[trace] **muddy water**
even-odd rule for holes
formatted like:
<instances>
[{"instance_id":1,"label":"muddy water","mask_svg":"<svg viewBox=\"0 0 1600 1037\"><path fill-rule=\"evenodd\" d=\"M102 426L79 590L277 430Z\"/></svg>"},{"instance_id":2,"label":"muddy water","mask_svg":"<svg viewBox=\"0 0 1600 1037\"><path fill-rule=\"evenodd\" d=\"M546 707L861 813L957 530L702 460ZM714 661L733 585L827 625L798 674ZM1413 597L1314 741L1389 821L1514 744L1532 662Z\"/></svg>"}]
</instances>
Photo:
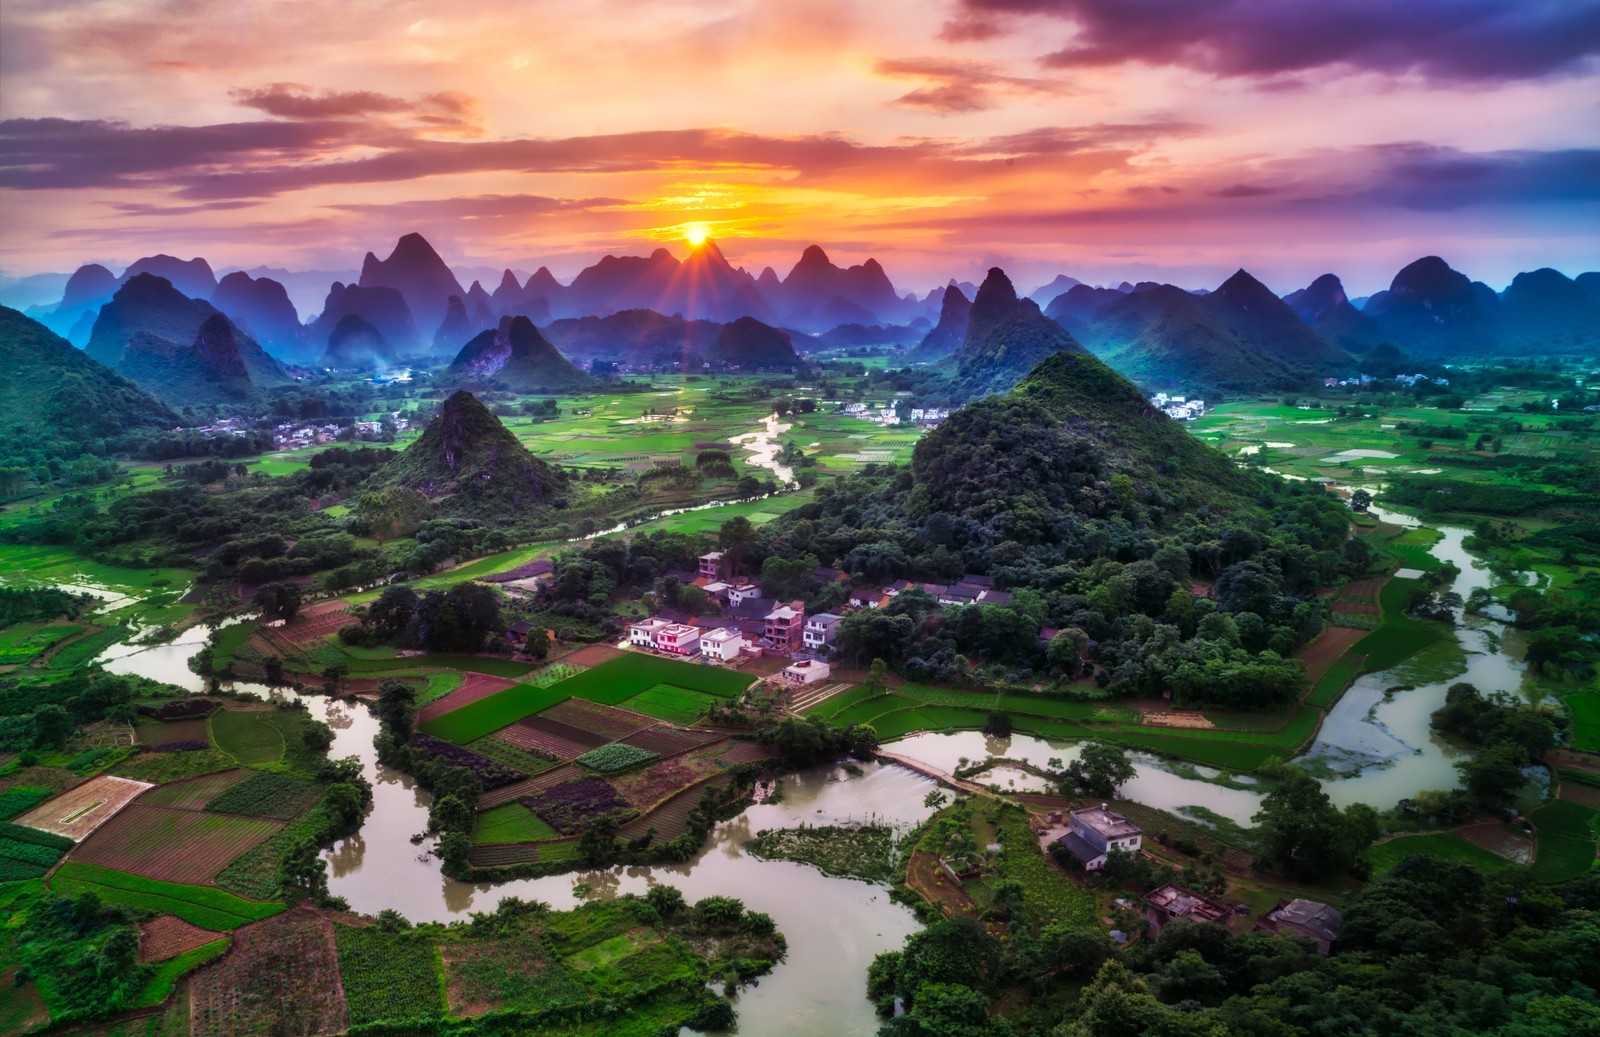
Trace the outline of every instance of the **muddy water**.
<instances>
[{"instance_id":1,"label":"muddy water","mask_svg":"<svg viewBox=\"0 0 1600 1037\"><path fill-rule=\"evenodd\" d=\"M443 877L429 851L431 840L415 846L410 838L425 828L430 796L406 776L376 764L372 744L377 722L364 707L313 699L312 712L325 718L335 730L334 755L358 755L374 787L375 802L360 832L326 852L331 891L365 913L393 907L415 921L449 921L471 911L490 911L505 896L539 899L561 909L578 903L573 887L581 881L602 897L641 892L660 882L678 887L692 901L712 894L738 897L749 907L771 914L788 940L789 956L779 968L737 998L741 1033L779 1037L875 1033L877 1022L865 995L865 972L874 955L900 946L920 925L908 909L890 901L886 887L825 876L805 865L759 860L747 854L743 846L757 831L795 825L874 820L909 827L932 812L921 803L933 783L899 768L866 765L860 778L829 768L784 777L782 802L754 806L714 830L705 848L686 865L615 868L494 884L466 884Z\"/></svg>"},{"instance_id":2,"label":"muddy water","mask_svg":"<svg viewBox=\"0 0 1600 1037\"><path fill-rule=\"evenodd\" d=\"M891 743L885 748L948 772L989 759L1007 759L1025 762L1041 769L1055 769L1055 760L1063 767L1079 758L1079 743L1052 741L1024 734L1001 738L970 731L941 734L918 734ZM1192 767L1198 778L1170 772L1159 757L1135 751L1128 754L1137 775L1122 787L1120 797L1180 814L1188 806L1200 806L1248 827L1251 815L1259 808L1260 793L1227 787L1203 780L1219 773L1208 768ZM999 776L981 775L972 780L1025 790L1042 790L1045 784L1033 774L1003 766L990 769Z\"/></svg>"},{"instance_id":3,"label":"muddy water","mask_svg":"<svg viewBox=\"0 0 1600 1037\"><path fill-rule=\"evenodd\" d=\"M1453 765L1461 753L1431 734L1430 715L1443 705L1448 686L1461 680L1475 684L1482 691L1520 692L1525 665L1511 653L1520 653L1522 638L1493 616L1465 616L1444 641L1391 669L1360 677L1331 710L1303 763L1324 777L1324 788L1340 806L1363 801L1383 809L1424 789L1449 789L1458 783ZM1453 563L1461 572L1450 588L1465 597L1478 588L1495 583L1484 564L1464 547L1467 528L1430 522L1444 537L1429 551L1435 558ZM1382 521L1410 528L1421 524L1414 517L1374 506L1369 510Z\"/></svg>"},{"instance_id":4,"label":"muddy water","mask_svg":"<svg viewBox=\"0 0 1600 1037\"><path fill-rule=\"evenodd\" d=\"M777 440L779 436L791 429L792 425L780 423L779 417L774 413L765 417L763 430L736 435L729 438L730 443L741 445L751 454L745 460L749 464L770 469L780 485L787 485L794 480L793 469L776 462L776 455L782 448L782 443Z\"/></svg>"}]
</instances>

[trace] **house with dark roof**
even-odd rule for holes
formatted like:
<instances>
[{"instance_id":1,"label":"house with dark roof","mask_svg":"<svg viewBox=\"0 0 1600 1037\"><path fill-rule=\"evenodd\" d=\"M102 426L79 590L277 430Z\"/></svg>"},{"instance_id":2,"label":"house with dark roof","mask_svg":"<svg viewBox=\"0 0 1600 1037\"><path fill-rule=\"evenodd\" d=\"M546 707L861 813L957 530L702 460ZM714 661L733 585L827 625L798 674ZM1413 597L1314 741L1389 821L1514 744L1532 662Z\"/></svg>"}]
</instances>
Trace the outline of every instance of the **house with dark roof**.
<instances>
[{"instance_id":1,"label":"house with dark roof","mask_svg":"<svg viewBox=\"0 0 1600 1037\"><path fill-rule=\"evenodd\" d=\"M806 618L803 630L803 640L806 648L813 651L819 651L832 646L838 626L842 619L839 615L828 613L818 613Z\"/></svg>"},{"instance_id":2,"label":"house with dark roof","mask_svg":"<svg viewBox=\"0 0 1600 1037\"><path fill-rule=\"evenodd\" d=\"M1122 815L1109 811L1105 805L1071 811L1068 819L1069 831L1056 841L1082 864L1086 871L1094 871L1104 867L1109 854L1114 851L1137 853L1142 846L1142 829Z\"/></svg>"},{"instance_id":3,"label":"house with dark roof","mask_svg":"<svg viewBox=\"0 0 1600 1037\"><path fill-rule=\"evenodd\" d=\"M1276 908L1257 921L1257 928L1272 933L1293 933L1314 941L1321 955L1327 956L1342 927L1342 917L1339 911L1329 905L1306 899L1296 899L1291 901L1280 901Z\"/></svg>"},{"instance_id":4,"label":"house with dark roof","mask_svg":"<svg viewBox=\"0 0 1600 1037\"><path fill-rule=\"evenodd\" d=\"M1213 900L1180 886L1167 883L1145 896L1145 914L1149 936L1153 938L1167 925L1177 920L1226 925L1231 916L1227 908Z\"/></svg>"}]
</instances>

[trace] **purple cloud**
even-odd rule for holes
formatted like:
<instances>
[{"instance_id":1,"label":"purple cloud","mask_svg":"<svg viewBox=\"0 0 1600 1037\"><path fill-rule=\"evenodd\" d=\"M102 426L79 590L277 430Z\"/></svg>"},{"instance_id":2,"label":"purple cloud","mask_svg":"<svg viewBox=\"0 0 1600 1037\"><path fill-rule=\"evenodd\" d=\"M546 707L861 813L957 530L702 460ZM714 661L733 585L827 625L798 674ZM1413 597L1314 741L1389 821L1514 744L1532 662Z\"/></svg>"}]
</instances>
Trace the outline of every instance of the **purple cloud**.
<instances>
[{"instance_id":1,"label":"purple cloud","mask_svg":"<svg viewBox=\"0 0 1600 1037\"><path fill-rule=\"evenodd\" d=\"M981 22L1008 15L1039 15L1069 21L1076 30L1071 42L1044 58L1046 66L1061 68L1099 67L1131 63L1184 67L1221 76L1272 76L1296 71L1339 67L1395 74L1416 72L1436 79L1496 81L1538 77L1579 68L1600 53L1600 0L1529 0L1521 3L1487 0L1324 0L1317 3L1277 0L960 0L966 19Z\"/></svg>"}]
</instances>

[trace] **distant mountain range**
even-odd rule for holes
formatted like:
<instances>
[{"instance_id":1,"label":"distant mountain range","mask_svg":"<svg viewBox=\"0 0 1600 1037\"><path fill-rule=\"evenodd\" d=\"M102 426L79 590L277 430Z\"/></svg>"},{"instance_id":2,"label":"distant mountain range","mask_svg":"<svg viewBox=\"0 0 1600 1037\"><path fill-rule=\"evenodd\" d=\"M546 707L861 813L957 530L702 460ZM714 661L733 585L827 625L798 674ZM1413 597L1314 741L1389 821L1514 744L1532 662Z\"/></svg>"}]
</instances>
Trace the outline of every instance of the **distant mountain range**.
<instances>
[{"instance_id":1,"label":"distant mountain range","mask_svg":"<svg viewBox=\"0 0 1600 1037\"><path fill-rule=\"evenodd\" d=\"M595 379L574 366L544 337L526 316L504 317L498 327L482 332L465 344L440 378L447 384L498 384L517 392L548 393L580 391L595 388Z\"/></svg>"},{"instance_id":2,"label":"distant mountain range","mask_svg":"<svg viewBox=\"0 0 1600 1037\"><path fill-rule=\"evenodd\" d=\"M299 364L354 363L329 345L344 318L353 315L371 327L384 349L363 356L448 360L507 317L525 317L580 368L596 358L643 364L701 363L727 355L716 343L724 328L745 317L789 337L790 353L850 344L911 347L908 363L941 363L968 345L969 308L980 290L964 281L919 297L898 291L877 260L839 267L820 246L809 246L784 276L767 267L757 275L731 264L712 240L694 246L682 260L663 248L645 256L606 256L564 284L543 266L522 281L512 270L472 280L468 288L426 239L414 233L400 237L386 259L367 252L357 281L332 280L317 316L304 323L292 299L308 290L307 276L267 266L229 273L219 281L207 260L158 254L138 260L119 275L101 265L85 265L66 279L59 303L31 311L42 323L103 359L132 335L116 332L117 315L97 334L103 312L123 287L143 276L159 277L193 303L174 327L137 328L173 342L190 343L208 312L221 311L251 341L281 360ZM1061 273L1022 300L1066 330L1068 337L1143 384L1256 389L1302 382L1308 375L1350 373L1361 355L1384 342L1420 360L1538 352L1600 353L1600 272L1570 278L1549 268L1526 272L1500 293L1453 270L1439 257L1425 257L1401 269L1388 289L1363 300L1350 300L1337 276L1329 273L1280 299L1243 269L1208 293L1150 282L1097 288ZM791 360L776 338L748 326L732 340L752 350L743 366L782 367ZM972 346L967 352L968 388L979 389Z\"/></svg>"}]
</instances>

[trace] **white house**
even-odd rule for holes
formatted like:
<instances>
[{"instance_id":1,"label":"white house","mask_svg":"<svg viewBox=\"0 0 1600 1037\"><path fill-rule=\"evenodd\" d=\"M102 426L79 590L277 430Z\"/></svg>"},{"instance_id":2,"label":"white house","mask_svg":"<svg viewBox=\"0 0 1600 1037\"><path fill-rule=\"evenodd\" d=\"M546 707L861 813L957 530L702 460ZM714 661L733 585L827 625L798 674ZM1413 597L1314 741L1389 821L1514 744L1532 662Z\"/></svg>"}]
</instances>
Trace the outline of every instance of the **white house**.
<instances>
[{"instance_id":1,"label":"white house","mask_svg":"<svg viewBox=\"0 0 1600 1037\"><path fill-rule=\"evenodd\" d=\"M718 662L727 663L737 658L744 646L744 637L736 631L725 627L701 633L699 648L701 657Z\"/></svg>"},{"instance_id":2,"label":"white house","mask_svg":"<svg viewBox=\"0 0 1600 1037\"><path fill-rule=\"evenodd\" d=\"M1110 811L1103 805L1072 811L1069 820L1069 832L1056 841L1082 863L1086 871L1100 870L1105 864L1109 853L1115 850L1132 853L1138 852L1142 844L1142 830L1123 816Z\"/></svg>"},{"instance_id":3,"label":"white house","mask_svg":"<svg viewBox=\"0 0 1600 1037\"><path fill-rule=\"evenodd\" d=\"M831 669L828 663L816 660L801 660L792 663L781 671L780 675L782 679L792 684L802 686L821 682L828 679Z\"/></svg>"},{"instance_id":4,"label":"white house","mask_svg":"<svg viewBox=\"0 0 1600 1037\"><path fill-rule=\"evenodd\" d=\"M803 641L806 648L814 651L833 644L838 625L842 619L840 615L821 613L807 617L803 630Z\"/></svg>"},{"instance_id":5,"label":"white house","mask_svg":"<svg viewBox=\"0 0 1600 1037\"><path fill-rule=\"evenodd\" d=\"M746 581L741 581L727 588L727 602L729 606L736 607L751 599L759 598L762 594L759 585Z\"/></svg>"},{"instance_id":6,"label":"white house","mask_svg":"<svg viewBox=\"0 0 1600 1037\"><path fill-rule=\"evenodd\" d=\"M682 656L698 655L701 631L698 627L685 624L666 624L656 632L655 640L657 648L662 651Z\"/></svg>"},{"instance_id":7,"label":"white house","mask_svg":"<svg viewBox=\"0 0 1600 1037\"><path fill-rule=\"evenodd\" d=\"M630 624L629 639L630 644L636 647L652 649L656 648L656 638L658 633L670 625L666 621L652 618Z\"/></svg>"}]
</instances>

